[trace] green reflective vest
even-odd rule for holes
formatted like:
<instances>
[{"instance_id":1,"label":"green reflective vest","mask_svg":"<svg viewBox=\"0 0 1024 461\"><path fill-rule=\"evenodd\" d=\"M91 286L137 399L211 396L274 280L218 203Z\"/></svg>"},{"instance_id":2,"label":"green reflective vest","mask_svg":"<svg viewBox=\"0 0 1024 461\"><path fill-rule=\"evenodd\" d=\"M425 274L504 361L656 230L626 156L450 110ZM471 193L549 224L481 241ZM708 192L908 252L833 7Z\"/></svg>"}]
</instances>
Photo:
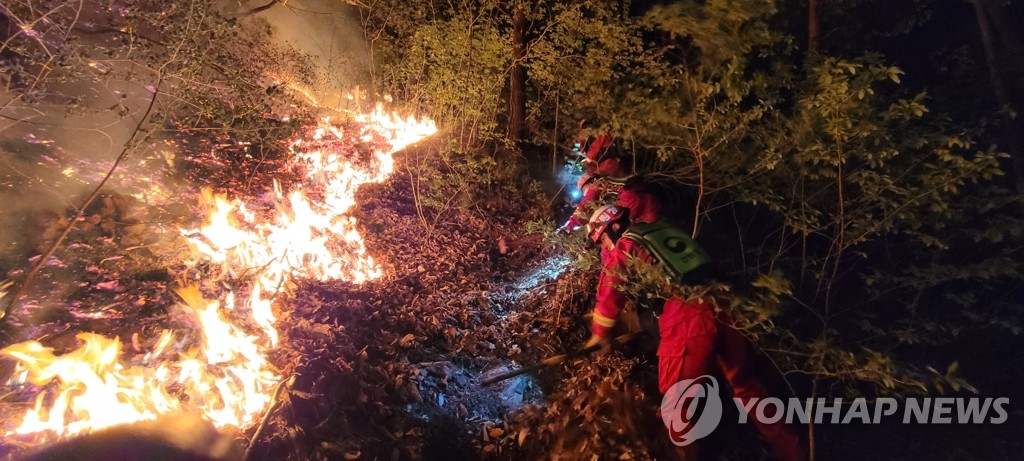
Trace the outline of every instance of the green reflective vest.
<instances>
[{"instance_id":1,"label":"green reflective vest","mask_svg":"<svg viewBox=\"0 0 1024 461\"><path fill-rule=\"evenodd\" d=\"M631 224L621 237L634 241L648 252L655 264L659 266L678 281L682 282L687 274L709 263L710 259L706 252L692 239L690 235L673 225L663 220L659 220L652 223L637 223Z\"/></svg>"}]
</instances>

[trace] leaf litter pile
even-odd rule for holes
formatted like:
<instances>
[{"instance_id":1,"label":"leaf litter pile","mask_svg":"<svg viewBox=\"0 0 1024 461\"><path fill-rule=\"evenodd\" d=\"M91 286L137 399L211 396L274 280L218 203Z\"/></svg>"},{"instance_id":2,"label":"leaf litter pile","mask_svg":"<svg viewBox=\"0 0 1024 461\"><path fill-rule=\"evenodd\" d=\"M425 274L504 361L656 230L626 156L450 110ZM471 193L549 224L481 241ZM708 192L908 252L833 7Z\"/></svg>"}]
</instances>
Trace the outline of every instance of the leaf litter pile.
<instances>
[{"instance_id":1,"label":"leaf litter pile","mask_svg":"<svg viewBox=\"0 0 1024 461\"><path fill-rule=\"evenodd\" d=\"M426 144L397 156L397 170L385 183L361 187L353 212L368 250L383 267L384 277L361 284L299 280L289 296L277 303L281 344L270 352L270 360L283 376L294 377L251 448L254 459L652 459L661 427L654 414L657 403L652 355L629 349L602 356L577 358L555 367L483 387L479 380L583 346L598 272L574 268L564 248L568 242L527 234L527 223L548 218L548 202L515 167L505 180L489 182L468 206L448 207L424 221L407 164L410 158L441 171L449 166L435 160L436 148ZM187 197L159 206L109 191L86 213L87 221L76 227L35 290L46 295L31 297L24 310L31 313L6 323L2 346L33 338L59 351L76 348L76 333L94 331L121 338L128 358L144 354L150 341L174 318L175 288L184 280L200 280L211 290L237 281L210 268L188 268L179 258L186 248L174 227L186 227ZM257 175L224 180L220 189L242 191L275 175L294 177L280 162L269 162ZM23 389L10 388L0 394L0 417L8 422L33 402ZM38 246L43 246L65 222L60 215L37 219ZM189 172L195 184L218 167L199 156ZM11 458L26 447L5 441L0 453ZM8 379L15 368L10 360L2 360L0 378ZM235 435L244 445L257 431L255 426Z\"/></svg>"},{"instance_id":2,"label":"leaf litter pile","mask_svg":"<svg viewBox=\"0 0 1024 461\"><path fill-rule=\"evenodd\" d=\"M275 423L274 434L264 442L267 459L536 459L647 458L644 436L639 435L639 402L645 394L626 382L640 360L615 355L571 361L564 366L482 387L479 380L581 346L588 334L583 314L591 308L597 272L574 270L556 244L525 232L527 222L543 217L547 204L516 181L502 182L471 208L450 210L428 234L419 218L408 173L401 168L407 157L432 155L428 146L398 157L398 171L385 183L360 189L357 212L369 250L384 267L385 277L356 286L342 282L305 284L289 307L284 333L290 347L280 349L276 361L290 364L298 379Z\"/></svg>"}]
</instances>

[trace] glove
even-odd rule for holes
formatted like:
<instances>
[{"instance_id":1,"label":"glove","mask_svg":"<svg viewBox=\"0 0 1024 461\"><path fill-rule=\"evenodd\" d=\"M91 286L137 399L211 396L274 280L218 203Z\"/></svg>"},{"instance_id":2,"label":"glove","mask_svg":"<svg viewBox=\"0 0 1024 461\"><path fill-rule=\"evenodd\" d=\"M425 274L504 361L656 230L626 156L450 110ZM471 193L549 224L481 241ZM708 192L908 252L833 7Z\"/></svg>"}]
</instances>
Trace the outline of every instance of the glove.
<instances>
[{"instance_id":1,"label":"glove","mask_svg":"<svg viewBox=\"0 0 1024 461\"><path fill-rule=\"evenodd\" d=\"M573 233L573 232L577 224L576 222L573 222L577 219L573 216L568 219L563 225L558 228L556 232L565 234L567 235Z\"/></svg>"},{"instance_id":2,"label":"glove","mask_svg":"<svg viewBox=\"0 0 1024 461\"><path fill-rule=\"evenodd\" d=\"M611 351L612 347L611 341L606 337L601 336L597 335L592 335L587 342L584 347L584 349L588 349L594 346L598 345L602 346L594 353L597 355L603 355L608 353Z\"/></svg>"}]
</instances>

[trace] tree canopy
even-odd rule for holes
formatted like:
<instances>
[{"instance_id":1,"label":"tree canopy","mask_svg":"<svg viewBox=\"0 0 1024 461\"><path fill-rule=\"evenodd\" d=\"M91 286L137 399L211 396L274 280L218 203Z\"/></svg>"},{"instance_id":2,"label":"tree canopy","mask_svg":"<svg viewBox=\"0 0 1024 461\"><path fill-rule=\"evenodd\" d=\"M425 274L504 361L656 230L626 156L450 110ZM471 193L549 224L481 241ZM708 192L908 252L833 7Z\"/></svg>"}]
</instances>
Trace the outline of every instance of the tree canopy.
<instances>
[{"instance_id":1,"label":"tree canopy","mask_svg":"<svg viewBox=\"0 0 1024 461\"><path fill-rule=\"evenodd\" d=\"M806 2L743 0L631 2L593 0L482 2L380 2L359 5L376 61L375 84L441 118L464 136L462 142L518 142L504 137L512 91L524 92L530 146L566 145L583 117L595 121L635 155L640 172L674 190L673 218L726 253L730 270L749 284L742 288L750 331L790 375L845 383L844 392L878 395L963 387L952 356L921 363L918 347L949 342L964 330L993 329L1019 334L1021 305L1002 293L1020 291L1021 205L1016 183L1006 175L1020 155L1000 130L1013 108L993 97L990 81L979 30L961 21L951 33L951 12L970 13L969 4L948 1L912 2L896 7L885 1L819 2ZM998 68L1016 69L1021 56L998 55ZM525 69L525 84L517 87L509 82L517 65ZM516 35L516 11L525 11L525 32ZM808 50L808 26L823 28ZM1016 43L1009 30L1001 30L1003 43Z\"/></svg>"}]
</instances>

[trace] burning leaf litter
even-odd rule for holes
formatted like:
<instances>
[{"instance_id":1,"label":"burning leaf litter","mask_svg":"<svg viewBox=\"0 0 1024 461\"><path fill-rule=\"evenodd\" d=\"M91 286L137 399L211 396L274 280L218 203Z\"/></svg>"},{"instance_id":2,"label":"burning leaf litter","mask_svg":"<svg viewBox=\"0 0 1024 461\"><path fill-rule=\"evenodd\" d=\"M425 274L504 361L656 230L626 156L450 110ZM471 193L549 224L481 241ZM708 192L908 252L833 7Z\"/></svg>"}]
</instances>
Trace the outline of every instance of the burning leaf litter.
<instances>
[{"instance_id":1,"label":"burning leaf litter","mask_svg":"<svg viewBox=\"0 0 1024 461\"><path fill-rule=\"evenodd\" d=\"M112 367L130 371L158 361L165 364L166 380L155 387L171 395L167 405L208 408L206 418L253 437L253 423L267 413L263 434L250 448L257 459L413 459L442 456L467 459L551 459L565 454L618 453L644 459L643 443L631 429L605 434L609 418L635 411L640 402L624 397L629 374L644 363L634 358L605 357L571 362L483 389L480 379L580 346L585 332L582 315L590 306L595 273L568 269L567 260L541 238L520 237L526 222L544 217L544 207L520 180L493 182L471 207L460 207L440 216L432 232L426 232L417 210L412 167L368 149L385 139L351 124L324 125L290 147L308 175L321 179L300 184L282 181L265 194L244 201L208 191L203 194L206 220L199 226L178 226L189 243L189 264L182 268L144 269L126 281L118 269L136 263L130 251L103 263L89 262L83 287L92 299L116 298L114 307L95 309L79 299L71 309L95 314L96 326L121 321L121 342L98 336L90 347L121 348ZM59 389L53 381L40 387L28 384L14 387L44 394L40 420L53 413L51 403ZM175 277L192 281L178 290L186 302L164 312L157 306L173 304L165 289ZM294 376L273 415L264 410L283 376ZM76 251L114 252L115 239L78 244ZM125 306L135 306L152 317L137 324ZM77 351L81 344L64 338L57 351ZM430 158L432 146L412 150L407 157ZM222 396L251 391L256 396L224 402ZM260 239L286 243L276 250L258 246ZM371 164L382 170L354 172L345 169ZM41 442L43 432L11 436ZM313 277L313 269L327 274L348 273L350 277ZM169 330L153 323L159 321L182 326ZM308 220L326 224L327 229L310 226ZM176 379L185 375L196 378L184 384ZM297 195L306 206L294 206ZM339 219L322 218L333 211ZM275 333L278 347L269 346Z\"/></svg>"},{"instance_id":2,"label":"burning leaf litter","mask_svg":"<svg viewBox=\"0 0 1024 461\"><path fill-rule=\"evenodd\" d=\"M354 219L345 214L354 203L354 192L365 183L381 181L393 172L393 153L436 131L432 123L389 116L379 107L372 113L353 116L349 134L329 119L290 147L294 159L306 171L306 179L285 196L279 185L272 198L258 205L210 193L203 194L208 217L200 228L185 231L195 251L191 267L218 267L212 273L234 277L239 290L202 290L194 283L177 289L182 302L175 317L185 322L162 331L147 354L125 358L121 339L83 332L77 336L80 347L61 354L35 340L11 345L0 352L20 362L14 378L17 387L37 390L36 403L11 425L2 429L6 436L41 442L124 423L146 420L184 408L201 413L219 427L247 428L261 414L281 376L268 360L268 353L279 341L272 304L289 291L297 278L344 279L358 284L381 276L380 269L366 253ZM345 138L357 138L373 147L367 160L344 148L352 145ZM120 291L119 282L111 280L94 284L96 291ZM202 273L193 268L185 272Z\"/></svg>"}]
</instances>

